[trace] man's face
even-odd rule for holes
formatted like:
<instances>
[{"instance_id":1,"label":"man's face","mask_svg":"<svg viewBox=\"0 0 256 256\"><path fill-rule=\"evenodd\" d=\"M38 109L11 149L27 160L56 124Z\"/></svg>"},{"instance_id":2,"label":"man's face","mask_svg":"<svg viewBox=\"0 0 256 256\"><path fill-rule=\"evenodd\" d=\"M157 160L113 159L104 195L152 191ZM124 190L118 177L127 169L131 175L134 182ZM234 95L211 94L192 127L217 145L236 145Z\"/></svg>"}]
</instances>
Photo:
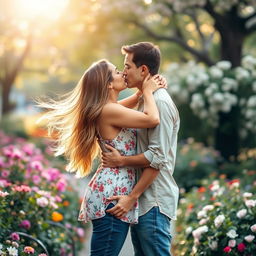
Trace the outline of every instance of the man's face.
<instances>
[{"instance_id":1,"label":"man's face","mask_svg":"<svg viewBox=\"0 0 256 256\"><path fill-rule=\"evenodd\" d=\"M133 54L131 53L127 53L125 56L124 65L124 69L123 73L125 77L127 83L127 87L130 88L138 87L136 88L140 89L142 89L141 88L143 81L144 78L142 74L142 70L141 67L139 67L137 68L135 64L132 60L133 58Z\"/></svg>"}]
</instances>

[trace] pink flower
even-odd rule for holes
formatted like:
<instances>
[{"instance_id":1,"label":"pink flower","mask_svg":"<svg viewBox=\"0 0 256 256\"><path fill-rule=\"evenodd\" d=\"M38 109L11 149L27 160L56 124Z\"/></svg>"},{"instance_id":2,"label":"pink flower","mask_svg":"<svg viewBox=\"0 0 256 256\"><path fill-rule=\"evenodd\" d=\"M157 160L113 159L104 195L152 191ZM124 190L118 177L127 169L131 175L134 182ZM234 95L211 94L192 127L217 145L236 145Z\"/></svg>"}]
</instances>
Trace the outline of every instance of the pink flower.
<instances>
[{"instance_id":1,"label":"pink flower","mask_svg":"<svg viewBox=\"0 0 256 256\"><path fill-rule=\"evenodd\" d=\"M228 245L229 247L233 247L232 248L236 246L236 240L232 239L233 240L229 240Z\"/></svg>"},{"instance_id":2,"label":"pink flower","mask_svg":"<svg viewBox=\"0 0 256 256\"><path fill-rule=\"evenodd\" d=\"M13 191L22 192L31 192L31 188L29 186L25 185L17 186L17 185L12 188Z\"/></svg>"},{"instance_id":3,"label":"pink flower","mask_svg":"<svg viewBox=\"0 0 256 256\"><path fill-rule=\"evenodd\" d=\"M233 250L228 246L226 247L222 250L226 253L229 253Z\"/></svg>"},{"instance_id":4,"label":"pink flower","mask_svg":"<svg viewBox=\"0 0 256 256\"><path fill-rule=\"evenodd\" d=\"M51 181L57 180L61 175L60 171L58 169L54 168L48 168L46 171L49 176Z\"/></svg>"},{"instance_id":5,"label":"pink flower","mask_svg":"<svg viewBox=\"0 0 256 256\"><path fill-rule=\"evenodd\" d=\"M32 179L35 184L39 184L41 180L40 176L36 175L34 175L33 174Z\"/></svg>"},{"instance_id":6,"label":"pink flower","mask_svg":"<svg viewBox=\"0 0 256 256\"><path fill-rule=\"evenodd\" d=\"M39 170L37 171L42 171L43 169L42 163L39 161L33 161L30 165L32 169Z\"/></svg>"},{"instance_id":7,"label":"pink flower","mask_svg":"<svg viewBox=\"0 0 256 256\"><path fill-rule=\"evenodd\" d=\"M256 200L246 200L245 203L248 208L252 208L256 206Z\"/></svg>"},{"instance_id":8,"label":"pink flower","mask_svg":"<svg viewBox=\"0 0 256 256\"><path fill-rule=\"evenodd\" d=\"M45 197L41 197L36 199L37 205L39 205L41 207L46 207L49 203L48 199Z\"/></svg>"},{"instance_id":9,"label":"pink flower","mask_svg":"<svg viewBox=\"0 0 256 256\"><path fill-rule=\"evenodd\" d=\"M33 144L25 144L22 148L22 149L27 155L31 156L33 154L34 146Z\"/></svg>"},{"instance_id":10,"label":"pink flower","mask_svg":"<svg viewBox=\"0 0 256 256\"><path fill-rule=\"evenodd\" d=\"M62 179L58 181L56 185L57 190L61 192L65 191L66 187L66 185L67 185L65 180L63 179Z\"/></svg>"},{"instance_id":11,"label":"pink flower","mask_svg":"<svg viewBox=\"0 0 256 256\"><path fill-rule=\"evenodd\" d=\"M24 248L24 252L30 254L34 254L35 251L33 247L27 246Z\"/></svg>"},{"instance_id":12,"label":"pink flower","mask_svg":"<svg viewBox=\"0 0 256 256\"><path fill-rule=\"evenodd\" d=\"M1 172L1 176L4 178L6 178L10 175L10 171L8 170L2 170Z\"/></svg>"},{"instance_id":13,"label":"pink flower","mask_svg":"<svg viewBox=\"0 0 256 256\"><path fill-rule=\"evenodd\" d=\"M30 221L28 220L23 220L20 224L19 226L25 228L26 229L30 229L31 225Z\"/></svg>"},{"instance_id":14,"label":"pink flower","mask_svg":"<svg viewBox=\"0 0 256 256\"><path fill-rule=\"evenodd\" d=\"M48 256L44 253L40 254L37 256Z\"/></svg>"},{"instance_id":15,"label":"pink flower","mask_svg":"<svg viewBox=\"0 0 256 256\"><path fill-rule=\"evenodd\" d=\"M18 234L14 232L15 233L13 233L10 235L11 239L15 241L19 241L20 239L19 234Z\"/></svg>"},{"instance_id":16,"label":"pink flower","mask_svg":"<svg viewBox=\"0 0 256 256\"><path fill-rule=\"evenodd\" d=\"M10 194L8 192L4 192L0 191L0 197L6 197L6 196Z\"/></svg>"},{"instance_id":17,"label":"pink flower","mask_svg":"<svg viewBox=\"0 0 256 256\"><path fill-rule=\"evenodd\" d=\"M247 235L249 236L245 236L244 239L245 240L249 243L250 243L254 240L255 236L253 235Z\"/></svg>"},{"instance_id":18,"label":"pink flower","mask_svg":"<svg viewBox=\"0 0 256 256\"><path fill-rule=\"evenodd\" d=\"M84 233L84 229L80 228L77 228L77 233L79 237L84 237L85 231Z\"/></svg>"},{"instance_id":19,"label":"pink flower","mask_svg":"<svg viewBox=\"0 0 256 256\"><path fill-rule=\"evenodd\" d=\"M241 209L243 210L239 210L236 215L237 217L241 219L245 217L247 213L247 210L245 209Z\"/></svg>"},{"instance_id":20,"label":"pink flower","mask_svg":"<svg viewBox=\"0 0 256 256\"><path fill-rule=\"evenodd\" d=\"M252 232L256 232L256 224L255 224L250 227L250 228Z\"/></svg>"},{"instance_id":21,"label":"pink flower","mask_svg":"<svg viewBox=\"0 0 256 256\"><path fill-rule=\"evenodd\" d=\"M243 252L244 251L246 247L244 243L239 243L241 244L238 244L237 248L239 252Z\"/></svg>"},{"instance_id":22,"label":"pink flower","mask_svg":"<svg viewBox=\"0 0 256 256\"><path fill-rule=\"evenodd\" d=\"M13 158L20 159L22 158L22 153L19 149L15 148L14 149L12 155Z\"/></svg>"}]
</instances>

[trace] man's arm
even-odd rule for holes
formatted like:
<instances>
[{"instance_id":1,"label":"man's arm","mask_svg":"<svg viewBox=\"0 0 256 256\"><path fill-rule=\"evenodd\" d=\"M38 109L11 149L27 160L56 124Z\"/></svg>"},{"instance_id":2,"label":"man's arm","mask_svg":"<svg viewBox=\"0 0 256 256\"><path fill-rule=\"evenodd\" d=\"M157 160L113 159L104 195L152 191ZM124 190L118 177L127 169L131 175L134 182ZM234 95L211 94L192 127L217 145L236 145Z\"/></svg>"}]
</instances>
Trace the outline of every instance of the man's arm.
<instances>
[{"instance_id":1,"label":"man's arm","mask_svg":"<svg viewBox=\"0 0 256 256\"><path fill-rule=\"evenodd\" d=\"M139 180L129 195L118 196L114 196L110 198L108 198L109 201L116 200L119 202L112 208L106 211L118 218L120 218L126 215L129 210L133 207L136 201L140 196L152 183L157 176L159 172L159 171L153 168L145 168Z\"/></svg>"},{"instance_id":2,"label":"man's arm","mask_svg":"<svg viewBox=\"0 0 256 256\"><path fill-rule=\"evenodd\" d=\"M109 167L117 167L132 166L143 167L147 167L151 164L150 163L144 155L143 153L137 155L129 156L122 156L119 152L119 151L107 144L105 144L106 148L110 151L108 152L102 152L102 166L106 168Z\"/></svg>"}]
</instances>

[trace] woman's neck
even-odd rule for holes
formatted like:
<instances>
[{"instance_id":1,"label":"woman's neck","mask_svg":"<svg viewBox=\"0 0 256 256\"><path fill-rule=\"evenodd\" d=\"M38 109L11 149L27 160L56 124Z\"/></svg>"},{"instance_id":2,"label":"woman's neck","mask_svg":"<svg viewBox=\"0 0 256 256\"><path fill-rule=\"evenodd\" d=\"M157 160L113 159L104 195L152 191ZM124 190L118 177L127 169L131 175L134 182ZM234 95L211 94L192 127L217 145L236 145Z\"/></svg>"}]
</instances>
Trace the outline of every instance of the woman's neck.
<instances>
[{"instance_id":1,"label":"woman's neck","mask_svg":"<svg viewBox=\"0 0 256 256\"><path fill-rule=\"evenodd\" d=\"M119 94L119 92L113 90L109 93L108 102L111 103L117 103L118 98Z\"/></svg>"}]
</instances>

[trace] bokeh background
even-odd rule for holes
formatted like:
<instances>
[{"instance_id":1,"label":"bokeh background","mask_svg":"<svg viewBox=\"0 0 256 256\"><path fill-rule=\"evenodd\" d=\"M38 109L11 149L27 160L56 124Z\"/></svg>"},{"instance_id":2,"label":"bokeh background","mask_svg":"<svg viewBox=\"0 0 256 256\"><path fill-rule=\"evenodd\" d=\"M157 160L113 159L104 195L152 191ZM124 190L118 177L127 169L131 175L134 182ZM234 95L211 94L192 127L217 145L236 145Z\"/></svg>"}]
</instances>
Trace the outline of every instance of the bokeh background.
<instances>
[{"instance_id":1,"label":"bokeh background","mask_svg":"<svg viewBox=\"0 0 256 256\"><path fill-rule=\"evenodd\" d=\"M160 47L162 54L161 73L168 79L168 91L179 109L181 122L175 177L180 189L180 205L178 219L174 226L173 255L224 255L228 253L235 255L256 255L256 247L254 238L256 213L255 207L256 129L256 2L252 0L196 0L54 0L0 0L0 121L1 137L0 192L10 194L0 197L0 206L11 204L18 195L9 186L25 184L31 187L37 185L58 194L53 188L45 187L32 176L40 176L41 167L30 166L35 173L29 175L26 169L20 166L21 161L25 167L29 165L22 143L31 143L42 152L41 158L36 160L42 162L47 158L47 164L65 173L65 160L46 153L49 143L44 139L47 135L44 123L35 123L42 113L35 105L35 99L47 95L52 97L66 93L74 87L86 68L93 62L106 57L121 70L123 69L123 57L120 51L121 46L142 41L151 41ZM55 222L64 225L74 225L73 234L80 250L87 240L75 220L70 223L70 216L66 217L63 208L64 197L58 206L64 218ZM9 224L0 226L4 231L0 241L6 250L11 246L5 241L17 225L26 219L20 216L15 223L10 219ZM33 235L43 222L51 218L53 209L49 209L49 215L41 217L37 227L29 229L22 227L20 231ZM63 239L66 250L59 254L58 247L53 250L51 255L65 255L72 254L72 247L68 240ZM72 206L74 211L78 210L80 197L85 185L78 182L81 188L72 192L78 203ZM19 212L24 205L18 206L14 204L8 217ZM133 94L134 90L128 89L121 93L120 98ZM49 247L49 234L39 238ZM18 181L14 177L18 171L23 175ZM52 182L56 179L45 175L45 179ZM2 211L2 217L7 218L6 212ZM15 150L21 151L18 158ZM55 230L56 238L61 233ZM35 197L39 197L37 192L33 191ZM11 183L8 187L3 181ZM21 245L17 250L23 250ZM73 187L80 187L76 183Z\"/></svg>"}]
</instances>

